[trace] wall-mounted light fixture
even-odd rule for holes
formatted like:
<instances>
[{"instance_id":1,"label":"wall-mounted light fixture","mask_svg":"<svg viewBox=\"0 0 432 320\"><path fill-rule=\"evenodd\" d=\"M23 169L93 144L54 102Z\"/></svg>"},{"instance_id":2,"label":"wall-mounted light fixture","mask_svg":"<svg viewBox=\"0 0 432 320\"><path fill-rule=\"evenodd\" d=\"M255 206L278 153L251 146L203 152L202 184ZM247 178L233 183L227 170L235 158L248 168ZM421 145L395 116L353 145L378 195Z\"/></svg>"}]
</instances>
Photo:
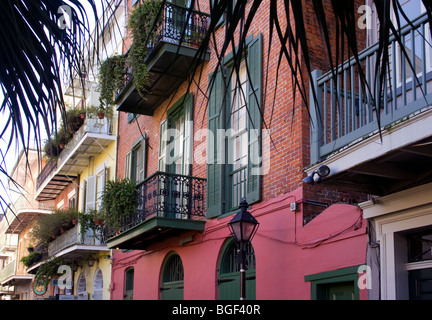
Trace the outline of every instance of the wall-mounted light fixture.
<instances>
[{"instance_id":1,"label":"wall-mounted light fixture","mask_svg":"<svg viewBox=\"0 0 432 320\"><path fill-rule=\"evenodd\" d=\"M317 170L312 172L310 175L303 179L303 182L309 184L309 185L313 185L316 183L320 183L324 177L328 176L330 173L330 169L329 167L325 165L321 165Z\"/></svg>"},{"instance_id":2,"label":"wall-mounted light fixture","mask_svg":"<svg viewBox=\"0 0 432 320\"><path fill-rule=\"evenodd\" d=\"M96 261L97 263L98 261L98 259L96 259L92 256L89 256L88 260L87 263L88 261L88 266L91 267L93 267Z\"/></svg>"}]
</instances>

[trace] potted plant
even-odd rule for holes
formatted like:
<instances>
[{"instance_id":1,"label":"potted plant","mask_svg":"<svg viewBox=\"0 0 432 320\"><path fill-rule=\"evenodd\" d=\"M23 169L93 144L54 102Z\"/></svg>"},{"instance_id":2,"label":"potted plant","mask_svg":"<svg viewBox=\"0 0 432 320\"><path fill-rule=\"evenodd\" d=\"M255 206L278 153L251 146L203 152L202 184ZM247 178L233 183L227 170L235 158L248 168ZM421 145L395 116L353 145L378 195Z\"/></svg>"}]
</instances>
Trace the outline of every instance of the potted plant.
<instances>
[{"instance_id":1,"label":"potted plant","mask_svg":"<svg viewBox=\"0 0 432 320\"><path fill-rule=\"evenodd\" d=\"M34 252L30 252L29 255L25 256L20 259L20 263L21 261L25 267L29 267L38 262L41 260L42 256L41 252L37 251L32 251Z\"/></svg>"},{"instance_id":2,"label":"potted plant","mask_svg":"<svg viewBox=\"0 0 432 320\"><path fill-rule=\"evenodd\" d=\"M27 251L30 253L34 251L34 246L31 244L30 243L27 247Z\"/></svg>"},{"instance_id":3,"label":"potted plant","mask_svg":"<svg viewBox=\"0 0 432 320\"><path fill-rule=\"evenodd\" d=\"M112 118L113 111L112 110L110 107L104 107L102 104L98 106L92 106L88 107L87 112L90 118L98 117L100 119L104 119L106 116L108 119Z\"/></svg>"}]
</instances>

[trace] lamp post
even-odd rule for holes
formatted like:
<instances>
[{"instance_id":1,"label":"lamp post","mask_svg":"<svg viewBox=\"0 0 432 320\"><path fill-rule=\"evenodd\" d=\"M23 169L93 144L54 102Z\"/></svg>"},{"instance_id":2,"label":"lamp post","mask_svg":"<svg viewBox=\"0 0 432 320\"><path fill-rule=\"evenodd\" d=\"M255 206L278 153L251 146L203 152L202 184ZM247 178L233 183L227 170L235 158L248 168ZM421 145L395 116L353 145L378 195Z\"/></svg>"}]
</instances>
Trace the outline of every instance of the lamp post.
<instances>
[{"instance_id":1,"label":"lamp post","mask_svg":"<svg viewBox=\"0 0 432 320\"><path fill-rule=\"evenodd\" d=\"M245 198L242 198L240 205L240 210L228 224L228 226L237 243L240 244L240 250L238 258L240 266L240 300L245 300L246 296L246 265L245 267L246 261L245 245L251 241L257 230L259 225L258 221L247 211L248 204Z\"/></svg>"}]
</instances>

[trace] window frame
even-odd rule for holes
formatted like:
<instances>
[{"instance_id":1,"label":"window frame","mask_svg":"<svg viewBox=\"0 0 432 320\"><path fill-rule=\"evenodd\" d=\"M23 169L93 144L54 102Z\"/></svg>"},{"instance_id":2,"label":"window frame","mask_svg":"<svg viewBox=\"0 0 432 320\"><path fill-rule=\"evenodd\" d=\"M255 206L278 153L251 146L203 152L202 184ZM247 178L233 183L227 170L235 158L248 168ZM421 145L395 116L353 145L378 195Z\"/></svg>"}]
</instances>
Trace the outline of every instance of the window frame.
<instances>
[{"instance_id":1,"label":"window frame","mask_svg":"<svg viewBox=\"0 0 432 320\"><path fill-rule=\"evenodd\" d=\"M354 300L360 300L360 290L358 285L359 275L358 271L360 266L353 266L351 267L343 268L335 270L329 271L304 276L305 282L310 282L311 286L311 300L322 300L324 294L321 290L323 286L327 286L333 284L337 284L347 282L354 282Z\"/></svg>"},{"instance_id":2,"label":"window frame","mask_svg":"<svg viewBox=\"0 0 432 320\"><path fill-rule=\"evenodd\" d=\"M217 71L209 76L209 87L208 128L213 133L212 138L208 140L207 193L207 218L217 217L222 218L235 213L239 206L232 199L232 189L228 173L234 172L229 164L229 150L226 131L223 136L219 134L219 130L225 130L231 127L228 120L228 116L231 112L232 105L231 98L232 79L234 60L234 54L230 52L222 61L221 70ZM262 171L262 165L257 165L254 161L252 154L259 158L262 157L262 99L263 56L262 33L256 36L250 35L246 40L246 48L241 57L247 64L247 89L245 93L247 101L247 105L248 163L246 170L246 199L250 205L262 200L262 176L254 170ZM217 154L222 152L217 150L223 150L223 155ZM210 180L217 181L218 185ZM229 82L226 78L228 74ZM258 130L250 130L253 128Z\"/></svg>"}]
</instances>

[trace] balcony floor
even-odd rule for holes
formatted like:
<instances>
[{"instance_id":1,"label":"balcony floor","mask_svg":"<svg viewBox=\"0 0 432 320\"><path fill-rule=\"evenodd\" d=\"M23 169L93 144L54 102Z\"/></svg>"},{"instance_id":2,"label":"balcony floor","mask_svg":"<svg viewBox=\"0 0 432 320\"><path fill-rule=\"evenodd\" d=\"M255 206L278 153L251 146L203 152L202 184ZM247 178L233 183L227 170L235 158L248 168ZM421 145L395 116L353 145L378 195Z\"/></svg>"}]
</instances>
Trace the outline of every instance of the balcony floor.
<instances>
[{"instance_id":1,"label":"balcony floor","mask_svg":"<svg viewBox=\"0 0 432 320\"><path fill-rule=\"evenodd\" d=\"M382 131L382 140L378 133L374 133L369 138L358 141L331 155L319 163L307 169L306 173L309 174L323 164L328 165L332 173L322 181L321 186L336 187L378 196L382 196L427 183L432 182L432 133L430 129L430 123L432 123L432 108L429 109L387 129Z\"/></svg>"},{"instance_id":2,"label":"balcony floor","mask_svg":"<svg viewBox=\"0 0 432 320\"><path fill-rule=\"evenodd\" d=\"M118 106L117 110L131 113L147 115L151 116L159 105L165 100L178 88L182 81L186 80L190 70L194 63L209 60L211 54L207 53L202 59L194 59L199 48L175 44L177 43L167 42L162 40L153 50L147 61L147 65L148 69L151 73L150 80L151 85L148 89L149 93L146 95L146 99L142 98L133 84L133 78L116 98Z\"/></svg>"},{"instance_id":3,"label":"balcony floor","mask_svg":"<svg viewBox=\"0 0 432 320\"><path fill-rule=\"evenodd\" d=\"M160 217L154 217L147 220L125 232L115 236L107 240L107 247L112 249L113 248L135 250L145 250L148 246L172 237L180 236L186 232L191 231L204 231L205 227L205 221L203 220L177 219Z\"/></svg>"}]
</instances>

